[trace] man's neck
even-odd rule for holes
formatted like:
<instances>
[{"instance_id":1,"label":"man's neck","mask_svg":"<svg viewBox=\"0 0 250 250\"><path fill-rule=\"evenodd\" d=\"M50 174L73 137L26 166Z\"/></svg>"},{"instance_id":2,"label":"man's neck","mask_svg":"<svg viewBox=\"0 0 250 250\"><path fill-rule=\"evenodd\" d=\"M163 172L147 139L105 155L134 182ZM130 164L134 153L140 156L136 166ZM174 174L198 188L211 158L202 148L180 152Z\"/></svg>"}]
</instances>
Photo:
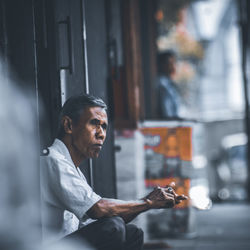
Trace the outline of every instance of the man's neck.
<instances>
[{"instance_id":1,"label":"man's neck","mask_svg":"<svg viewBox=\"0 0 250 250\"><path fill-rule=\"evenodd\" d=\"M62 141L66 146L68 150L70 155L73 162L76 167L79 167L80 163L85 159L78 153L77 152L77 151L74 146L73 144L72 146L71 140L70 142L71 138L65 137L61 139Z\"/></svg>"}]
</instances>

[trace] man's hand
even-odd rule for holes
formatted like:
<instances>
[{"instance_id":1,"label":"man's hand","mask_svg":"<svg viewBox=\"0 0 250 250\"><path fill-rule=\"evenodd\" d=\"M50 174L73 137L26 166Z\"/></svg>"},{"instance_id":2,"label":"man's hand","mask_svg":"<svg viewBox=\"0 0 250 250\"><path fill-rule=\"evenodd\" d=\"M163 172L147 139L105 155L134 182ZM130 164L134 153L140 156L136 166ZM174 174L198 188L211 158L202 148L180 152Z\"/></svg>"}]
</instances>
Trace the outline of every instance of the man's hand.
<instances>
[{"instance_id":1,"label":"man's hand","mask_svg":"<svg viewBox=\"0 0 250 250\"><path fill-rule=\"evenodd\" d=\"M183 200L185 200L189 198L184 195L179 195L175 193L174 189L175 183L172 183L165 188L157 187L142 200L144 200L148 202L152 208L171 208L178 204Z\"/></svg>"},{"instance_id":2,"label":"man's hand","mask_svg":"<svg viewBox=\"0 0 250 250\"><path fill-rule=\"evenodd\" d=\"M165 192L169 193L174 195L175 200L175 204L179 204L180 203L184 200L187 200L188 198L188 197L182 194L183 195L179 195L174 191L175 183L173 182L171 183L169 184L171 185L168 185L164 188Z\"/></svg>"},{"instance_id":3,"label":"man's hand","mask_svg":"<svg viewBox=\"0 0 250 250\"><path fill-rule=\"evenodd\" d=\"M170 208L174 207L175 203L175 199L174 195L170 193L165 191L165 189L160 187L156 187L153 191L148 194L143 200L144 200L149 204L151 208Z\"/></svg>"}]
</instances>

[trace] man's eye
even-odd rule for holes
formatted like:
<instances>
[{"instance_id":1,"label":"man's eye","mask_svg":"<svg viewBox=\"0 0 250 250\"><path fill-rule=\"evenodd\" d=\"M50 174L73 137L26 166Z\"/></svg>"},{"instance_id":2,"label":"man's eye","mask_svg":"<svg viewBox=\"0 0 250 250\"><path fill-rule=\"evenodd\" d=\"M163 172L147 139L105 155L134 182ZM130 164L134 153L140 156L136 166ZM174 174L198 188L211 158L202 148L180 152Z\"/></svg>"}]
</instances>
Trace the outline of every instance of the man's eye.
<instances>
[{"instance_id":1,"label":"man's eye","mask_svg":"<svg viewBox=\"0 0 250 250\"><path fill-rule=\"evenodd\" d=\"M100 120L94 119L95 120L91 120L90 123L92 125L96 127L97 127L101 126L103 130L107 130L107 124L105 123L101 124Z\"/></svg>"},{"instance_id":2,"label":"man's eye","mask_svg":"<svg viewBox=\"0 0 250 250\"><path fill-rule=\"evenodd\" d=\"M102 127L105 131L107 128L107 124L103 124Z\"/></svg>"},{"instance_id":3,"label":"man's eye","mask_svg":"<svg viewBox=\"0 0 250 250\"><path fill-rule=\"evenodd\" d=\"M91 122L89 122L93 125L97 125L96 126L100 124L100 122L99 121L95 119L96 120L91 120Z\"/></svg>"}]
</instances>

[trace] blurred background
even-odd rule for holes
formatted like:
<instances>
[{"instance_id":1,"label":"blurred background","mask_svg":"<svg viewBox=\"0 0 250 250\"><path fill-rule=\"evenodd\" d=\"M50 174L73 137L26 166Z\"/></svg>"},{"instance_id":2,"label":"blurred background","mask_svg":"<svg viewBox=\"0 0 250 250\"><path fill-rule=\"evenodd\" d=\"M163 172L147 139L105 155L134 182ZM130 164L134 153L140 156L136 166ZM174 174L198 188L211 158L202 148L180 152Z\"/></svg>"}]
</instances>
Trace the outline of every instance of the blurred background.
<instances>
[{"instance_id":1,"label":"blurred background","mask_svg":"<svg viewBox=\"0 0 250 250\"><path fill-rule=\"evenodd\" d=\"M80 92L89 93L99 96L109 105L109 129L106 144L99 158L82 164L82 169L95 191L102 196L130 200L142 197L156 186L166 186L174 180L177 192L189 195L189 200L171 210L150 211L139 216L135 221L145 232L145 249L165 249L170 247L174 249L250 249L250 208L249 204L250 190L249 139L250 131L249 108L250 2L245 0L44 0L0 0L0 119L1 123L0 182L0 249L43 249L41 243L39 193L39 158L43 150L51 144L56 133L59 110L67 98ZM60 249L70 249L71 246L60 246Z\"/></svg>"}]
</instances>

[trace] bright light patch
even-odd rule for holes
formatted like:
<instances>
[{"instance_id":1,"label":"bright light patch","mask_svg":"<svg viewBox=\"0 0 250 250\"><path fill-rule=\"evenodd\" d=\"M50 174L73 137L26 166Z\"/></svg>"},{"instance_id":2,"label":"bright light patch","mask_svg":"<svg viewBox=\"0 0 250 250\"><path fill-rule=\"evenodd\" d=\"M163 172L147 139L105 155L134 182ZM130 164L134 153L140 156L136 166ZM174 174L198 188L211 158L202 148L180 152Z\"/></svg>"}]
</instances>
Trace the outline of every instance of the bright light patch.
<instances>
[{"instance_id":1,"label":"bright light patch","mask_svg":"<svg viewBox=\"0 0 250 250\"><path fill-rule=\"evenodd\" d=\"M200 186L195 186L191 188L189 194L192 201L192 205L198 209L202 210L206 210L211 208L212 204L212 203L208 196L209 191L207 187L199 185Z\"/></svg>"}]
</instances>

